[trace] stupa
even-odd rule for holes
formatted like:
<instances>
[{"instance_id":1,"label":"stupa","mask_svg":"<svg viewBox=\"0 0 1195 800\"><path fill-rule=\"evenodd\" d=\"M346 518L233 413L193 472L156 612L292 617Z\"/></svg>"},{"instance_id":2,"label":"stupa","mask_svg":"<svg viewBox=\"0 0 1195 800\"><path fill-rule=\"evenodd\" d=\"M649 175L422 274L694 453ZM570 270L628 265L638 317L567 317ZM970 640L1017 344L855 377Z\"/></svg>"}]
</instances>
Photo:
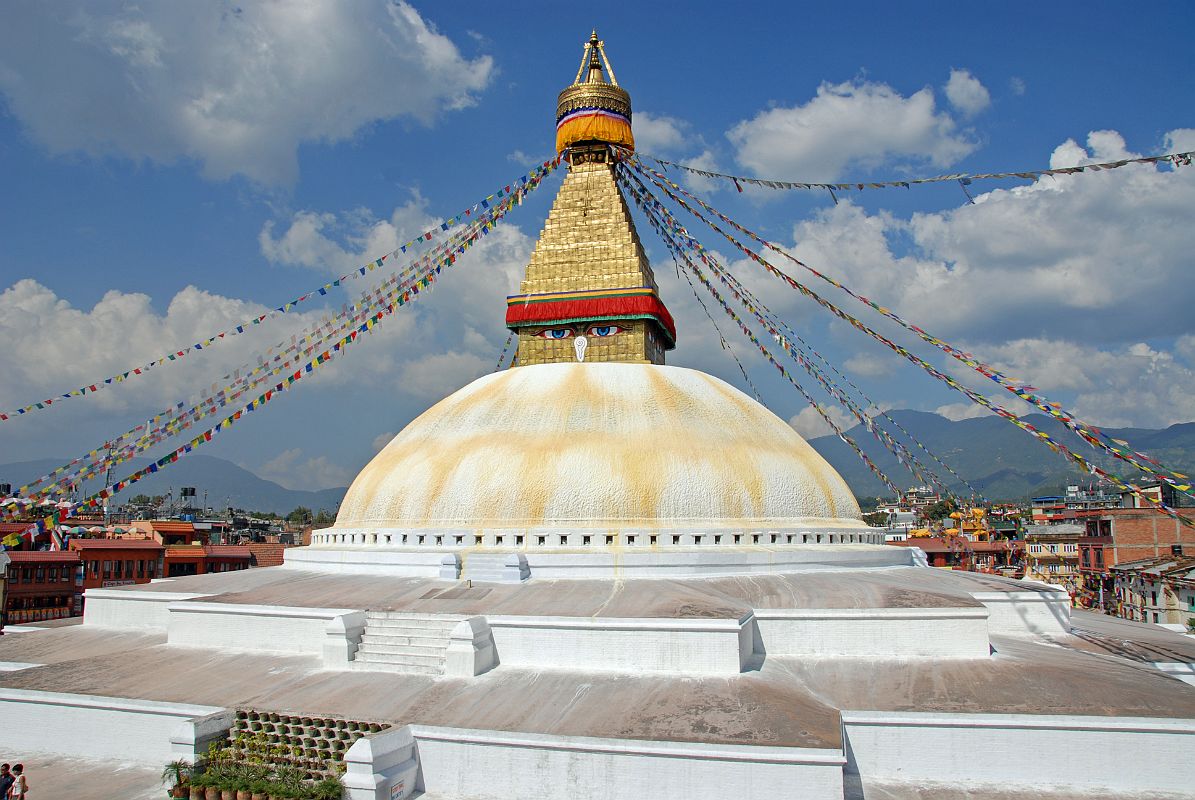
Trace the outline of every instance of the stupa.
<instances>
[{"instance_id":1,"label":"stupa","mask_svg":"<svg viewBox=\"0 0 1195 800\"><path fill-rule=\"evenodd\" d=\"M114 762L147 765L154 786L164 761L203 754L209 742L260 737L309 764L344 758L346 797L356 800L446 799L799 798L838 800L1190 797L1189 760L1195 741L1194 644L1173 631L1070 610L1066 592L1050 585L929 568L919 549L884 545L881 531L865 526L846 483L791 428L758 403L710 375L663 364L678 337L611 171L609 145L633 146L630 105L595 34L588 40L576 80L559 97L557 143L571 164L518 292L507 300L507 324L519 335L518 366L481 378L437 404L398 434L354 480L333 527L314 533L312 546L290 549L282 567L159 580L144 586L88 590L83 625L18 626L0 640L0 758L80 773L86 760L93 785L108 786Z\"/></svg>"}]
</instances>

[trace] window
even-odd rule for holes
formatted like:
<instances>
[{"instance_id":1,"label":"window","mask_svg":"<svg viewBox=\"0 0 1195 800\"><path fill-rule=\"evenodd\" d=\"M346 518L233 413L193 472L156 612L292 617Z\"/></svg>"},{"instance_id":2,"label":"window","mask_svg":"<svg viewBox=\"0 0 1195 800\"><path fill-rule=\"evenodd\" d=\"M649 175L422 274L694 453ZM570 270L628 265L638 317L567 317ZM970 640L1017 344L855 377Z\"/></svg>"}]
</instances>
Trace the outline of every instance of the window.
<instances>
[{"instance_id":1,"label":"window","mask_svg":"<svg viewBox=\"0 0 1195 800\"><path fill-rule=\"evenodd\" d=\"M36 566L35 579L36 583L42 583L45 579L45 571L44 566L40 564Z\"/></svg>"}]
</instances>

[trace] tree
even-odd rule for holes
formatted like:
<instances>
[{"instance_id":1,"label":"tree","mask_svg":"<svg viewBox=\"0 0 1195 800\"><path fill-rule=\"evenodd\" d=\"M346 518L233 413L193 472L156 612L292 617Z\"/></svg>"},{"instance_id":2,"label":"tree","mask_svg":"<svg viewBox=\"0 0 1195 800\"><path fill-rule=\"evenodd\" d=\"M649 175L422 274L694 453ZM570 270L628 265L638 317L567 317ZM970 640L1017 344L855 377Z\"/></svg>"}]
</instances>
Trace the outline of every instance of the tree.
<instances>
[{"instance_id":1,"label":"tree","mask_svg":"<svg viewBox=\"0 0 1195 800\"><path fill-rule=\"evenodd\" d=\"M320 509L315 516L314 521L315 524L330 524L335 522L335 515L326 509Z\"/></svg>"},{"instance_id":2,"label":"tree","mask_svg":"<svg viewBox=\"0 0 1195 800\"><path fill-rule=\"evenodd\" d=\"M130 499L128 502L133 505L148 505L151 503L151 499L148 495L142 494L138 494Z\"/></svg>"},{"instance_id":3,"label":"tree","mask_svg":"<svg viewBox=\"0 0 1195 800\"><path fill-rule=\"evenodd\" d=\"M286 521L297 524L306 523L312 519L312 510L303 506L298 506L286 516Z\"/></svg>"},{"instance_id":4,"label":"tree","mask_svg":"<svg viewBox=\"0 0 1195 800\"><path fill-rule=\"evenodd\" d=\"M924 515L927 519L936 521L947 518L952 513L959 509L953 500L947 499L937 502L925 509Z\"/></svg>"}]
</instances>

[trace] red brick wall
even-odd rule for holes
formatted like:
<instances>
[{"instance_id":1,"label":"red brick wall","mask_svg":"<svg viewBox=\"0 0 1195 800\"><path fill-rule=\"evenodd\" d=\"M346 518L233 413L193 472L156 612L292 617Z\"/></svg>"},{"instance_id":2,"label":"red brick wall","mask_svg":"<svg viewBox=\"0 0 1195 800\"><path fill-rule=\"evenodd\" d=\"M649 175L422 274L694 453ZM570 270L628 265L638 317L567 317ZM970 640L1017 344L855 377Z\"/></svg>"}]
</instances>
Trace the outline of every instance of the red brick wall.
<instances>
[{"instance_id":1,"label":"red brick wall","mask_svg":"<svg viewBox=\"0 0 1195 800\"><path fill-rule=\"evenodd\" d=\"M288 546L284 544L263 542L264 543L251 543L247 545L252 555L252 566L257 567L278 566L283 563L283 554Z\"/></svg>"},{"instance_id":2,"label":"red brick wall","mask_svg":"<svg viewBox=\"0 0 1195 800\"><path fill-rule=\"evenodd\" d=\"M1185 525L1161 513L1147 509L1113 509L1103 513L1112 518L1112 546L1104 548L1107 566L1145 558L1171 555L1171 545L1182 544L1187 554L1195 553L1195 529Z\"/></svg>"}]
</instances>

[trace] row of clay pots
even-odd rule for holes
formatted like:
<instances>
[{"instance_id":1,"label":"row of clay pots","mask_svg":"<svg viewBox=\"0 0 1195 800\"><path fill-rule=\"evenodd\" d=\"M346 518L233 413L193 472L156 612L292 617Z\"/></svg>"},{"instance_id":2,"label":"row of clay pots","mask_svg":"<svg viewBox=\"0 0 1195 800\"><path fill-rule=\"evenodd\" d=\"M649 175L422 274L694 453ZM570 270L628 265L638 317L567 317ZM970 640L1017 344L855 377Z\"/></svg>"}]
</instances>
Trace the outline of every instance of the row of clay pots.
<instances>
[{"instance_id":1,"label":"row of clay pots","mask_svg":"<svg viewBox=\"0 0 1195 800\"><path fill-rule=\"evenodd\" d=\"M313 727L374 733L389 727L389 725L380 723L330 718L299 717L271 712L260 712L244 709L236 712L238 727L243 727L243 723L268 723L292 726Z\"/></svg>"}]
</instances>

